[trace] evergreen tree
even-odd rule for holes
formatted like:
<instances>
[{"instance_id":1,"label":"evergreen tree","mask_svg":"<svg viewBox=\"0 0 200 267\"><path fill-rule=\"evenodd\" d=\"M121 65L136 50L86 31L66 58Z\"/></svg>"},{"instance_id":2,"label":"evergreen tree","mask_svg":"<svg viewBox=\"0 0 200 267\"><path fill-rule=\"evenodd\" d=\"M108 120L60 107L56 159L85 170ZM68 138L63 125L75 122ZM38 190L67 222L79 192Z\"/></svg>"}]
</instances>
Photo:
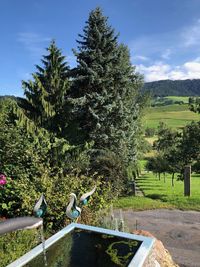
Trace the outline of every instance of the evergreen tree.
<instances>
[{"instance_id":1,"label":"evergreen tree","mask_svg":"<svg viewBox=\"0 0 200 267\"><path fill-rule=\"evenodd\" d=\"M22 99L19 102L20 107L22 107L25 114L36 126L44 128L49 131L62 136L66 124L65 97L68 91L69 86L69 82L68 75L69 69L61 52L56 46L55 41L52 41L50 45L47 49L48 55L43 56L42 63L43 63L43 67L36 65L37 71L36 73L32 74L33 80L26 81L22 81L22 85L24 89L24 93L27 99Z\"/></svg>"},{"instance_id":2,"label":"evergreen tree","mask_svg":"<svg viewBox=\"0 0 200 267\"><path fill-rule=\"evenodd\" d=\"M138 89L141 84L141 77L135 71L130 62L130 58L128 50L124 45L118 45L117 40L117 36L107 22L107 17L104 17L100 8L97 8L90 13L89 18L83 31L84 35L78 35L81 39L78 43L78 52L75 52L78 65L72 72L74 78L71 93L72 101L75 107L77 135L81 136L80 142L87 141L94 141L94 148L99 149L108 149L122 155L124 159L132 149L132 155L136 154L135 147L135 137L137 126L137 120L139 112L139 106L136 102L138 93Z\"/></svg>"},{"instance_id":3,"label":"evergreen tree","mask_svg":"<svg viewBox=\"0 0 200 267\"><path fill-rule=\"evenodd\" d=\"M111 114L111 118L114 124L115 130L115 134L117 138L113 140L115 141L114 146L120 153L128 164L128 163L137 159L137 149L139 145L140 141L139 142L141 130L140 120L142 112L141 112L145 103L144 97L140 93L140 89L142 85L142 77L135 70L130 61L130 56L128 48L124 45L120 45L118 49L120 53L118 63L115 68L114 85L115 90L114 92L115 102L116 104L114 109Z\"/></svg>"},{"instance_id":4,"label":"evergreen tree","mask_svg":"<svg viewBox=\"0 0 200 267\"><path fill-rule=\"evenodd\" d=\"M189 109L194 112L197 113L199 113L200 115L200 97L195 97L197 98L190 97L189 100Z\"/></svg>"}]
</instances>

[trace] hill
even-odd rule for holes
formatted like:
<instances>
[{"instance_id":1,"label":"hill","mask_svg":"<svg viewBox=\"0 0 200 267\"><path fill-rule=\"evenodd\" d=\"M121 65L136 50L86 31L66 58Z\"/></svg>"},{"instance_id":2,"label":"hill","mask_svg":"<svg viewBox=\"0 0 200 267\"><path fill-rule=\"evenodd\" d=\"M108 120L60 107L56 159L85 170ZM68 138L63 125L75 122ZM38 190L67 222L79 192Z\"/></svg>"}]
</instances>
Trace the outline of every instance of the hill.
<instances>
[{"instance_id":1,"label":"hill","mask_svg":"<svg viewBox=\"0 0 200 267\"><path fill-rule=\"evenodd\" d=\"M163 122L167 124L170 128L179 129L192 122L193 121L199 121L200 117L200 115L193 112L188 109L188 104L176 105L174 103L174 105L150 107L147 111L147 113L143 121L145 128L157 128L159 124L159 122Z\"/></svg>"},{"instance_id":2,"label":"hill","mask_svg":"<svg viewBox=\"0 0 200 267\"><path fill-rule=\"evenodd\" d=\"M146 92L150 92L152 96L200 96L200 79L195 79L191 80L187 79L188 80L163 80L145 83L142 89Z\"/></svg>"}]
</instances>

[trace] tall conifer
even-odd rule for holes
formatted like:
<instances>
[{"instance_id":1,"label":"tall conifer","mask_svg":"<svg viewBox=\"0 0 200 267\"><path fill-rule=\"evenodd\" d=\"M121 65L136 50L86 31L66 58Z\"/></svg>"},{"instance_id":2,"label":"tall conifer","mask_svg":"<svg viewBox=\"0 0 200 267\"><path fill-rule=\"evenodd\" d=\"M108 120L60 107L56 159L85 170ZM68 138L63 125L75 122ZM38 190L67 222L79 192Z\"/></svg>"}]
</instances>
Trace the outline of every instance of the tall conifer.
<instances>
[{"instance_id":1,"label":"tall conifer","mask_svg":"<svg viewBox=\"0 0 200 267\"><path fill-rule=\"evenodd\" d=\"M47 49L48 53L47 55L43 56L42 62L43 66L36 65L37 71L33 75L32 73L33 80L23 81L22 82L26 99L27 100L21 101L21 106L24 111L26 116L33 121L38 126L44 128L49 131L62 136L62 133L64 130L66 122L64 106L65 106L65 97L67 93L69 88L69 84L68 73L69 69L65 61L65 57L62 55L61 50L56 47L55 41L52 41L50 45Z\"/></svg>"},{"instance_id":2,"label":"tall conifer","mask_svg":"<svg viewBox=\"0 0 200 267\"><path fill-rule=\"evenodd\" d=\"M107 149L113 151L123 157L124 161L134 160L136 153L136 146L135 142L138 126L137 122L139 114L139 106L137 102L139 88L141 84L141 77L135 71L130 62L129 50L123 45L118 45L117 36L112 28L108 24L108 18L104 17L100 8L97 8L89 14L89 18L83 31L83 35L78 36L82 39L78 41L78 49L75 53L78 65L72 72L74 78L71 93L76 113L76 117L79 133L82 137L82 141L94 141L94 147L97 149Z\"/></svg>"}]
</instances>

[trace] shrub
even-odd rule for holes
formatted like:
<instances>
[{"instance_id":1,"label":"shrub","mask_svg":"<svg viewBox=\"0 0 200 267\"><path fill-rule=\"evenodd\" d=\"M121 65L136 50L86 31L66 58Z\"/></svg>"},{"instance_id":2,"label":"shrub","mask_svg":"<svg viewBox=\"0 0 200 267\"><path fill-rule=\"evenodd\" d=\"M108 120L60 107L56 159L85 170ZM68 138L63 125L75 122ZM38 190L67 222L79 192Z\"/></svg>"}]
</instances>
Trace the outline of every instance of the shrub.
<instances>
[{"instance_id":1,"label":"shrub","mask_svg":"<svg viewBox=\"0 0 200 267\"><path fill-rule=\"evenodd\" d=\"M32 230L26 230L14 232L0 236L0 251L1 267L5 267L6 266L27 252L34 247L39 243L39 232L36 232L38 231L34 229Z\"/></svg>"},{"instance_id":2,"label":"shrub","mask_svg":"<svg viewBox=\"0 0 200 267\"><path fill-rule=\"evenodd\" d=\"M148 137L153 137L155 134L155 130L156 129L152 128L147 127L145 130L145 136Z\"/></svg>"},{"instance_id":3,"label":"shrub","mask_svg":"<svg viewBox=\"0 0 200 267\"><path fill-rule=\"evenodd\" d=\"M110 198L112 189L110 185L110 181L105 181L103 178L96 175L94 179L92 175L88 176L84 175L82 169L86 168L88 159L84 152L84 148L81 153L76 152L75 164L73 164L73 157L71 154L70 146L65 139L59 139L49 135L38 131L37 135L27 133L23 127L15 125L15 123L10 121L7 110L0 115L0 120L1 124L0 131L0 173L6 174L7 184L1 185L0 194L0 217L10 218L20 216L31 215L33 207L35 203L42 193L44 193L48 204L48 211L44 219L46 227L50 230L56 231L65 225L66 221L65 209L68 202L68 195L73 192L79 195L89 190L97 183L97 189L94 195L94 200L88 206L94 216L90 221L95 220L96 212L100 209L104 207Z\"/></svg>"}]
</instances>

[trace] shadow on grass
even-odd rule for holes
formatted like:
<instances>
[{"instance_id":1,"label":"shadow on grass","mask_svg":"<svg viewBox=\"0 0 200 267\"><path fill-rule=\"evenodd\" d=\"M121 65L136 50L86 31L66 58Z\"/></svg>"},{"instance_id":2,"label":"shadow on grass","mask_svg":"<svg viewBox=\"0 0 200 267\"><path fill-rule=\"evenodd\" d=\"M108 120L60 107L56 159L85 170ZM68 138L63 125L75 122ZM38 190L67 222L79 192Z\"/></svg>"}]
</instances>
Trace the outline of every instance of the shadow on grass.
<instances>
[{"instance_id":1,"label":"shadow on grass","mask_svg":"<svg viewBox=\"0 0 200 267\"><path fill-rule=\"evenodd\" d=\"M146 197L156 200L166 201L165 200L166 195L164 194L147 194Z\"/></svg>"},{"instance_id":2,"label":"shadow on grass","mask_svg":"<svg viewBox=\"0 0 200 267\"><path fill-rule=\"evenodd\" d=\"M149 186L147 185L143 185L145 186L139 186L139 189L144 191L149 190L153 191L152 190L152 188L149 184ZM164 191L166 190L159 186L155 186L153 187L160 191Z\"/></svg>"}]
</instances>

